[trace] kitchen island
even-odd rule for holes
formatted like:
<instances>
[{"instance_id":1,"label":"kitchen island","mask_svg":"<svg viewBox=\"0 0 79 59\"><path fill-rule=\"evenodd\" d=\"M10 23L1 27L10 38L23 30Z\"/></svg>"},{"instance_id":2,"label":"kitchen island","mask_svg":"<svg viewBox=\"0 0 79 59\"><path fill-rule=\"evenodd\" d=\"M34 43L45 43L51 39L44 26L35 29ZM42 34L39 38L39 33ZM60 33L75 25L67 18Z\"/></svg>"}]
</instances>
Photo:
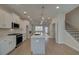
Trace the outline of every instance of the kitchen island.
<instances>
[{"instance_id":1,"label":"kitchen island","mask_svg":"<svg viewBox=\"0 0 79 59\"><path fill-rule=\"evenodd\" d=\"M43 35L39 34L34 34L36 35L32 35L31 38L31 48L32 54L33 54L37 55L36 54L40 55L41 54L45 54L47 44L48 40L48 35L46 34L41 34Z\"/></svg>"}]
</instances>

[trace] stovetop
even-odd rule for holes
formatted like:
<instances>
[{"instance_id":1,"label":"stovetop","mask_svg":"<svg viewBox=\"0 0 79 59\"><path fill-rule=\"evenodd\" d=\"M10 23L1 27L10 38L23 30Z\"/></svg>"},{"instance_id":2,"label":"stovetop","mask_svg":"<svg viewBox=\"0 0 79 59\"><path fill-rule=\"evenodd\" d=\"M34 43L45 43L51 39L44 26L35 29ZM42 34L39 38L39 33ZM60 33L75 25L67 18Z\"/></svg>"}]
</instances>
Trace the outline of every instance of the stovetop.
<instances>
[{"instance_id":1,"label":"stovetop","mask_svg":"<svg viewBox=\"0 0 79 59\"><path fill-rule=\"evenodd\" d=\"M23 35L20 33L10 33L12 34L7 34L10 35Z\"/></svg>"}]
</instances>

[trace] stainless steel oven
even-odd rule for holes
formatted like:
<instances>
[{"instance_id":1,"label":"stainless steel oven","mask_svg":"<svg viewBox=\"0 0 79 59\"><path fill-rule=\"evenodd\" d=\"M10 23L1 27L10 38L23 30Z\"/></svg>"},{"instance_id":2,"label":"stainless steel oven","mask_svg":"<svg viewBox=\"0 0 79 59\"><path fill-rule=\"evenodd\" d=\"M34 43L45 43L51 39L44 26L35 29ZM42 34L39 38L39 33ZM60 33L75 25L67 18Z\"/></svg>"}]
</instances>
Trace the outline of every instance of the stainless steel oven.
<instances>
[{"instance_id":1,"label":"stainless steel oven","mask_svg":"<svg viewBox=\"0 0 79 59\"><path fill-rule=\"evenodd\" d=\"M23 39L23 35L22 34L18 34L17 36L16 34L16 45L20 44L21 43Z\"/></svg>"}]
</instances>

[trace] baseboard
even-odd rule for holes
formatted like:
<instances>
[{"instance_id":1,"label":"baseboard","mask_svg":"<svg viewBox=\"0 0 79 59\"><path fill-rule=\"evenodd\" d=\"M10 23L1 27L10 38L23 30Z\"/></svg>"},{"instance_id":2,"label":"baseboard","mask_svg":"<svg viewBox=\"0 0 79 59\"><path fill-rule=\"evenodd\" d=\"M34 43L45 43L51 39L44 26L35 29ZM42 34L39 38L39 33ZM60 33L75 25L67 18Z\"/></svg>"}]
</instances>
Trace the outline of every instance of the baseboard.
<instances>
[{"instance_id":1,"label":"baseboard","mask_svg":"<svg viewBox=\"0 0 79 59\"><path fill-rule=\"evenodd\" d=\"M62 42L55 42L59 44L65 44Z\"/></svg>"},{"instance_id":2,"label":"baseboard","mask_svg":"<svg viewBox=\"0 0 79 59\"><path fill-rule=\"evenodd\" d=\"M70 44L65 43L64 44L73 49L77 51L78 53L79 51L79 49L76 48L69 45Z\"/></svg>"}]
</instances>

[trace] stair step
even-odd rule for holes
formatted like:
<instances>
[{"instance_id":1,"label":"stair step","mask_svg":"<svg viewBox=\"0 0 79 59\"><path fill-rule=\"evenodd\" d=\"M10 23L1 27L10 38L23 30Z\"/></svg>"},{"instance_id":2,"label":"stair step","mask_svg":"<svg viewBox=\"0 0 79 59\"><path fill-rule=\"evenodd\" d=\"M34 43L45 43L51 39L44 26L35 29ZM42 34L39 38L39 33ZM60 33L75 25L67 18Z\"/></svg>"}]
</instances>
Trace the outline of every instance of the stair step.
<instances>
[{"instance_id":1,"label":"stair step","mask_svg":"<svg viewBox=\"0 0 79 59\"><path fill-rule=\"evenodd\" d=\"M66 26L65 27L68 32L75 38L75 40L79 41L79 31L75 31L77 30L71 26L70 25L66 23Z\"/></svg>"},{"instance_id":2,"label":"stair step","mask_svg":"<svg viewBox=\"0 0 79 59\"><path fill-rule=\"evenodd\" d=\"M79 33L67 31L71 34L74 35L79 35Z\"/></svg>"}]
</instances>

